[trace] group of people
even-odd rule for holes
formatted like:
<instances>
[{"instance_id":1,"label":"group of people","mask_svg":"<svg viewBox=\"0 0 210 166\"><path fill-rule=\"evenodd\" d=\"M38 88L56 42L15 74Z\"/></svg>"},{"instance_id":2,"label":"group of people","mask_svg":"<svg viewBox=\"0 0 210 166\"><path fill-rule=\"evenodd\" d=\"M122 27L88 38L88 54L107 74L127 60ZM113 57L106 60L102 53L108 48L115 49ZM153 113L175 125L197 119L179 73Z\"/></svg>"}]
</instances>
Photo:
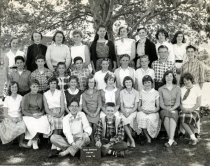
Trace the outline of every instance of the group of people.
<instances>
[{"instance_id":1,"label":"group of people","mask_svg":"<svg viewBox=\"0 0 210 166\"><path fill-rule=\"evenodd\" d=\"M52 145L50 157L58 155L63 156L69 155L73 156L83 147L91 143L97 147L101 148L102 155L124 156L124 151L129 147L135 148L136 144L133 133L144 135L148 143L158 136L162 123L169 139L164 145L168 148L177 144L174 138L176 130L180 132L189 134L191 145L196 145L199 139L200 125L199 107L201 106L201 91L204 81L204 69L202 65L196 58L196 48L191 45L186 46L183 32L179 31L175 34L172 44L167 41L168 33L163 29L158 30L156 35L157 41L156 45L147 38L147 32L145 28L137 29L140 38L137 42L127 37L128 30L124 27L119 28L119 38L114 43L108 39L106 29L103 25L99 27L90 48L82 43L82 33L77 30L73 32L74 45L70 47L64 44L65 38L64 33L58 30L52 38L53 43L47 47L41 43L42 34L36 31L32 35L33 44L28 47L26 56L18 48L18 38L11 39L11 50L5 55L5 75L8 87L3 107L5 119L0 124L0 137L3 144L8 143L18 137L20 147L38 149L39 138L42 133L44 138L49 138Z\"/></svg>"}]
</instances>

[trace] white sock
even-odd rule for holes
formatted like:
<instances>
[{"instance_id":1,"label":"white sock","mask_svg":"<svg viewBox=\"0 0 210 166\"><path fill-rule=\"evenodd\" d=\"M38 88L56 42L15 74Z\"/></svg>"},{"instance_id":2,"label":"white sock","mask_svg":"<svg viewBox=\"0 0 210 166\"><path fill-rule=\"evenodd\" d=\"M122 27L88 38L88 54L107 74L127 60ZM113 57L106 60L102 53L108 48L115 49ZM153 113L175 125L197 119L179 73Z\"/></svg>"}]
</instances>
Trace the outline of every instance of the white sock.
<instances>
[{"instance_id":1,"label":"white sock","mask_svg":"<svg viewBox=\"0 0 210 166\"><path fill-rule=\"evenodd\" d=\"M174 140L170 139L169 140L168 142L170 146L173 144Z\"/></svg>"},{"instance_id":2,"label":"white sock","mask_svg":"<svg viewBox=\"0 0 210 166\"><path fill-rule=\"evenodd\" d=\"M62 149L58 147L57 146L57 150L60 151Z\"/></svg>"},{"instance_id":3,"label":"white sock","mask_svg":"<svg viewBox=\"0 0 210 166\"><path fill-rule=\"evenodd\" d=\"M191 134L190 136L191 140L197 140L194 134Z\"/></svg>"}]
</instances>

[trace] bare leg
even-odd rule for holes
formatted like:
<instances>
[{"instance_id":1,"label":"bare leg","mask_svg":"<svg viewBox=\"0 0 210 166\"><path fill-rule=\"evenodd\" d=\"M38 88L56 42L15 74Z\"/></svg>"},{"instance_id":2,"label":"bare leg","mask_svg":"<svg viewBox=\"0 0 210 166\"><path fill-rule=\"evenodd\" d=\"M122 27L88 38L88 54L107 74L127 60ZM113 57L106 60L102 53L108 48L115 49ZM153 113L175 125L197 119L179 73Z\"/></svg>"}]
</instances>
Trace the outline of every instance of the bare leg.
<instances>
[{"instance_id":1,"label":"bare leg","mask_svg":"<svg viewBox=\"0 0 210 166\"><path fill-rule=\"evenodd\" d=\"M131 143L131 147L135 147L135 142L131 134L130 127L127 125L124 126L125 131L128 136Z\"/></svg>"},{"instance_id":2,"label":"bare leg","mask_svg":"<svg viewBox=\"0 0 210 166\"><path fill-rule=\"evenodd\" d=\"M170 118L170 134L169 139L175 140L174 139L174 138L176 127L177 126L176 121L172 118Z\"/></svg>"},{"instance_id":3,"label":"bare leg","mask_svg":"<svg viewBox=\"0 0 210 166\"><path fill-rule=\"evenodd\" d=\"M150 143L151 143L151 139L148 133L147 129L143 129L143 131L147 139L147 142Z\"/></svg>"},{"instance_id":4,"label":"bare leg","mask_svg":"<svg viewBox=\"0 0 210 166\"><path fill-rule=\"evenodd\" d=\"M165 117L164 120L164 126L166 130L167 134L170 140L170 121L168 117Z\"/></svg>"}]
</instances>

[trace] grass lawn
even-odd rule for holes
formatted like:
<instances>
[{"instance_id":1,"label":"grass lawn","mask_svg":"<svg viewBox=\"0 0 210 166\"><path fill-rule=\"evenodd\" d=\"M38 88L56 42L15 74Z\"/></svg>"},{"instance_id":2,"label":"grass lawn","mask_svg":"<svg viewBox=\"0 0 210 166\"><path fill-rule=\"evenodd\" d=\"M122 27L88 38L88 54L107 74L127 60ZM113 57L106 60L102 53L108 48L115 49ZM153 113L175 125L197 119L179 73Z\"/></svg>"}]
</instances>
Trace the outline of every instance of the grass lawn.
<instances>
[{"instance_id":1,"label":"grass lawn","mask_svg":"<svg viewBox=\"0 0 210 166\"><path fill-rule=\"evenodd\" d=\"M123 165L140 166L138 165L155 166L206 166L210 165L210 116L205 116L202 120L202 129L201 136L202 140L198 144L197 146L191 146L187 144L188 138L177 140L178 146L168 149L163 146L163 145L166 140L155 140L152 144L148 145L149 144L140 145L137 140L137 147L129 152L125 158L107 157L101 158L100 161L82 161L77 157L72 158L67 157L63 158L48 159L47 157L49 152L50 146L49 144L41 145L39 150L25 149L20 149L17 144L0 145L0 165L44 165L49 166L53 165L60 166L71 165L75 166L79 165L112 166L119 165L119 166Z\"/></svg>"}]
</instances>

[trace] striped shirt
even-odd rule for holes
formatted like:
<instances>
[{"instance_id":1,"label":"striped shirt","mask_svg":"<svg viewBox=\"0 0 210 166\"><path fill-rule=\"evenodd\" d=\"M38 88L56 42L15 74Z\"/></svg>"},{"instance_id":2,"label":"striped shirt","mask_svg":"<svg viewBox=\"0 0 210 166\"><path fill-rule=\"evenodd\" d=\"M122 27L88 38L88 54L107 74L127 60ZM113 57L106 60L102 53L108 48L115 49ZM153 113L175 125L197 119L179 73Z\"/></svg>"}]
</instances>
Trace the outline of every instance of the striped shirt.
<instances>
[{"instance_id":1,"label":"striped shirt","mask_svg":"<svg viewBox=\"0 0 210 166\"><path fill-rule=\"evenodd\" d=\"M181 69L181 74L188 72L191 73L194 78L195 83L203 83L204 81L204 68L201 62L195 59L193 61L189 61L184 64L183 65Z\"/></svg>"},{"instance_id":2,"label":"striped shirt","mask_svg":"<svg viewBox=\"0 0 210 166\"><path fill-rule=\"evenodd\" d=\"M158 82L162 82L162 79L165 72L169 70L172 70L175 76L176 76L176 68L174 64L172 64L174 63L170 61L162 62L158 60L156 62L155 60L152 64L152 67L155 72L155 81Z\"/></svg>"}]
</instances>

